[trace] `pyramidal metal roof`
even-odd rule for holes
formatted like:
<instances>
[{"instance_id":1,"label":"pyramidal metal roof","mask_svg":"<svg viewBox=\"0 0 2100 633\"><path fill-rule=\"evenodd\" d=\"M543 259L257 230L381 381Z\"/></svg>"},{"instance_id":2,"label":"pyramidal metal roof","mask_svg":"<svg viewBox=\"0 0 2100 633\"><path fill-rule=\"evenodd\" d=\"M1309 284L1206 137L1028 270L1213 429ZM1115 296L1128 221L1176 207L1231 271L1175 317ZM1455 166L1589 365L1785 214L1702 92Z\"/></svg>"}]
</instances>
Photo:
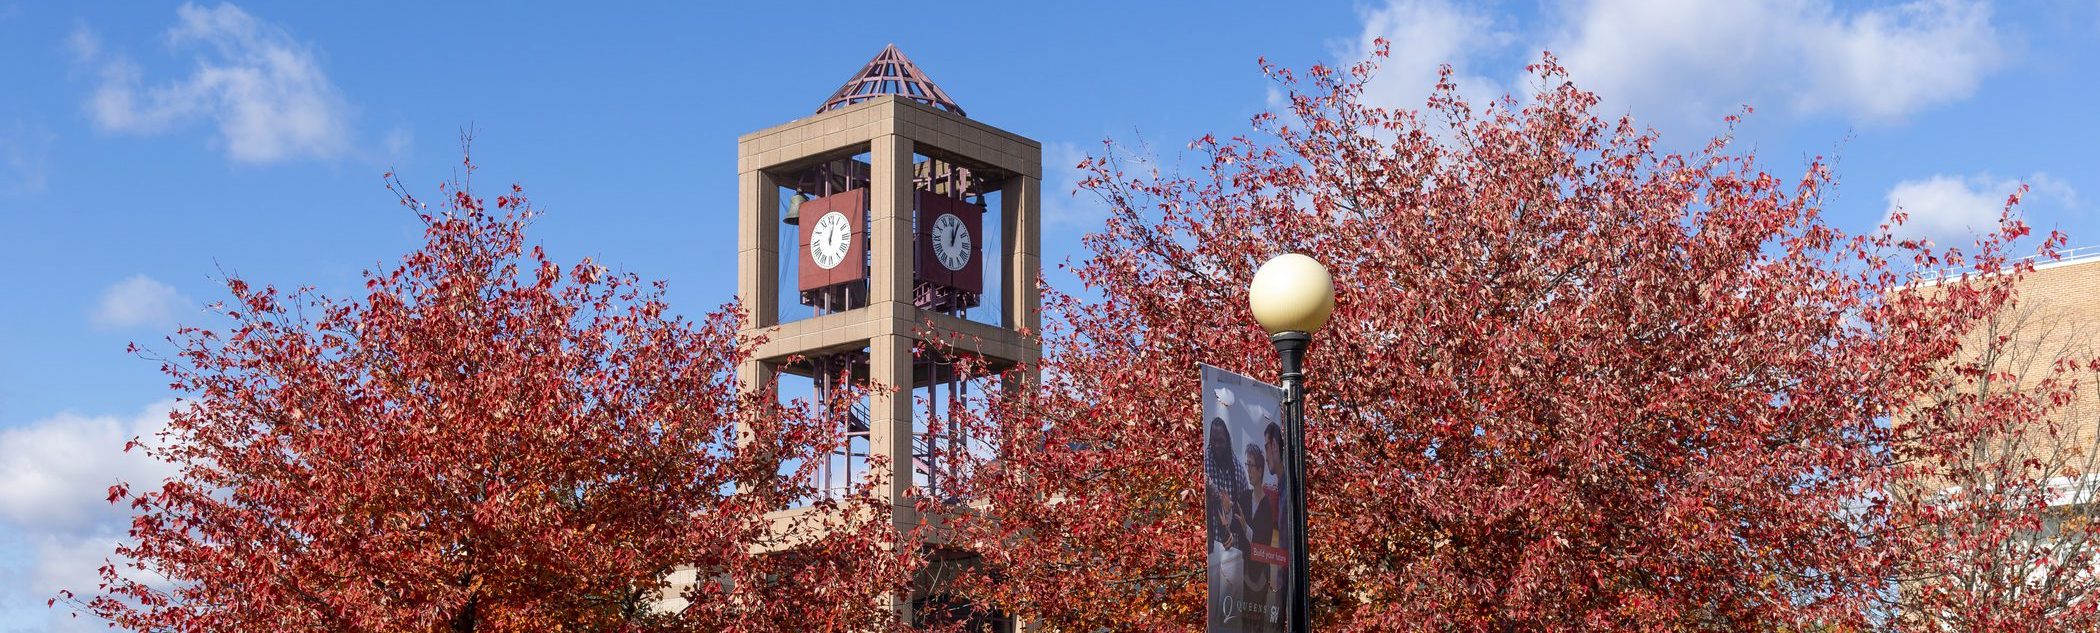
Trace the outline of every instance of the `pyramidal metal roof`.
<instances>
[{"instance_id":1,"label":"pyramidal metal roof","mask_svg":"<svg viewBox=\"0 0 2100 633\"><path fill-rule=\"evenodd\" d=\"M961 116L967 116L961 107L955 103L894 45L890 43L818 108L815 112L820 113L869 100L882 95L898 95Z\"/></svg>"}]
</instances>

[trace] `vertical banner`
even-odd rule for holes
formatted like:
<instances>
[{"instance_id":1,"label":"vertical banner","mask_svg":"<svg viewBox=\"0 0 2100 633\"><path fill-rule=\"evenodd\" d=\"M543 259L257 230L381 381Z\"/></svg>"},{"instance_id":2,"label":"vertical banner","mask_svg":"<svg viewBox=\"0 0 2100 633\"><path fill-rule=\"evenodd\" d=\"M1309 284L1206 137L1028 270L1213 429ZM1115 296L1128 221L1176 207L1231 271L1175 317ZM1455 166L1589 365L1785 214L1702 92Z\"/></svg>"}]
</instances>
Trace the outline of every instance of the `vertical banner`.
<instances>
[{"instance_id":1,"label":"vertical banner","mask_svg":"<svg viewBox=\"0 0 2100 633\"><path fill-rule=\"evenodd\" d=\"M1293 588L1290 569L1293 517L1289 516L1290 501L1283 496L1292 488L1284 478L1284 431L1280 417L1283 390L1273 384L1202 364L1204 473L1206 493L1206 530L1208 550L1208 633L1266 633L1288 631L1288 594Z\"/></svg>"}]
</instances>

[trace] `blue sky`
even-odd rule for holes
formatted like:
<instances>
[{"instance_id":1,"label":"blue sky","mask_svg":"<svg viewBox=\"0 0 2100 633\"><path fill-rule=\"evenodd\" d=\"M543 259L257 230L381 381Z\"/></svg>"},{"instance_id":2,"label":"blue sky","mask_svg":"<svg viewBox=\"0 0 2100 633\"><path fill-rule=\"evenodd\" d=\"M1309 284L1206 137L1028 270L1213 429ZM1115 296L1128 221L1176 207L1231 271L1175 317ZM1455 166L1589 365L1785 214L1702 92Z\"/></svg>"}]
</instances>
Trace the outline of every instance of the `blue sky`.
<instances>
[{"instance_id":1,"label":"blue sky","mask_svg":"<svg viewBox=\"0 0 2100 633\"><path fill-rule=\"evenodd\" d=\"M414 247L420 228L379 183L389 169L426 194L453 170L461 129L472 126L481 184L518 182L547 211L535 234L559 260L592 259L671 282L671 301L694 314L727 300L732 292L735 136L806 115L884 44L894 42L976 118L1044 142L1052 256L1071 255L1096 210L1069 192L1072 164L1106 137L1148 143L1170 167L1187 141L1206 132L1235 133L1276 98L1254 63L1261 55L1290 66L1361 58L1371 36L1393 39L1395 57L1370 94L1385 104L1420 104L1438 63L1448 62L1476 96L1523 88L1522 64L1550 48L1612 113L1630 112L1680 147L1695 145L1741 103L1758 107L1737 136L1781 176L1796 176L1809 155L1835 155L1842 184L1829 210L1841 227L1869 228L1898 200L1915 215L1919 233L1946 241L1995 216L1996 204L2019 182L2031 183L2030 220L2071 232L2073 245L2100 244L2093 206L2100 184L2088 152L2100 144L2091 67L2100 57L2100 5L2090 2L1989 3L1955 0L1879 3L1587 0L1565 4L1437 2L1163 4L1086 2L906 7L886 12L866 3L598 8L567 3L511 8L394 3L316 4L0 3L0 206L0 247L10 265L0 280L0 488L0 630L68 627L42 607L53 587L89 578L123 518L100 503L100 490L120 478L152 478L155 466L115 455L124 437L154 429L169 394L154 365L122 352L129 341L153 345L178 322L200 322L223 270L260 282L354 290L360 270Z\"/></svg>"}]
</instances>

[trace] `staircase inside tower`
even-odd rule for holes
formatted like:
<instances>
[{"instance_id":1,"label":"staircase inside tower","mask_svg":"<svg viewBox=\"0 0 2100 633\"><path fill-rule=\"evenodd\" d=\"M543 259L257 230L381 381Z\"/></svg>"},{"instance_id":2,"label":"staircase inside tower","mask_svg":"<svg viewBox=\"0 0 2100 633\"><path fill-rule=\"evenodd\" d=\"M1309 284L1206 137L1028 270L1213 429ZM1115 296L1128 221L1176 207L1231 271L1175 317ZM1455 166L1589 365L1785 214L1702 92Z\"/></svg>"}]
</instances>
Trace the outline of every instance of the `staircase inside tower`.
<instances>
[{"instance_id":1,"label":"staircase inside tower","mask_svg":"<svg viewBox=\"0 0 2100 633\"><path fill-rule=\"evenodd\" d=\"M912 398L910 471L914 488L924 497L952 502L962 500L955 482L965 474L965 453L978 448L958 418L982 412L971 408L982 403L972 397L972 381L961 375L956 364L936 353L923 349L914 365L913 390L898 397ZM853 492L869 474L869 456L875 452L874 424L876 420L866 396L833 405L831 415L840 423L841 441L812 475L818 480L811 483L820 496L835 498ZM836 403L829 394L866 384L869 360L864 349L806 358L798 365L783 368L794 374L808 374L814 404Z\"/></svg>"}]
</instances>

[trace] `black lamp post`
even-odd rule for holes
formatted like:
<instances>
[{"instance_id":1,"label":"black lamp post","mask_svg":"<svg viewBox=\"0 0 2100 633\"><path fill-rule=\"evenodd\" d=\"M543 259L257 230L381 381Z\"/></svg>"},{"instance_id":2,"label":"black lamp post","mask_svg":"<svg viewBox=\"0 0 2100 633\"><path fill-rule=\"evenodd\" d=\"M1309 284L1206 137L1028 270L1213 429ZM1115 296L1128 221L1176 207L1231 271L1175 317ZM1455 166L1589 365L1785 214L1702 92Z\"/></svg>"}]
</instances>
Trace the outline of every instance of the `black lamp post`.
<instances>
[{"instance_id":1,"label":"black lamp post","mask_svg":"<svg viewBox=\"0 0 2100 633\"><path fill-rule=\"evenodd\" d=\"M1288 608L1291 633L1309 632L1310 606L1305 487L1305 456L1303 402L1303 358L1313 333L1325 324L1334 306L1332 277L1324 266L1307 256L1293 253L1276 257L1263 264L1250 283L1249 300L1254 316L1270 334L1280 359L1284 398L1281 414L1285 438L1284 457L1288 487L1292 549L1291 554L1292 587Z\"/></svg>"}]
</instances>

